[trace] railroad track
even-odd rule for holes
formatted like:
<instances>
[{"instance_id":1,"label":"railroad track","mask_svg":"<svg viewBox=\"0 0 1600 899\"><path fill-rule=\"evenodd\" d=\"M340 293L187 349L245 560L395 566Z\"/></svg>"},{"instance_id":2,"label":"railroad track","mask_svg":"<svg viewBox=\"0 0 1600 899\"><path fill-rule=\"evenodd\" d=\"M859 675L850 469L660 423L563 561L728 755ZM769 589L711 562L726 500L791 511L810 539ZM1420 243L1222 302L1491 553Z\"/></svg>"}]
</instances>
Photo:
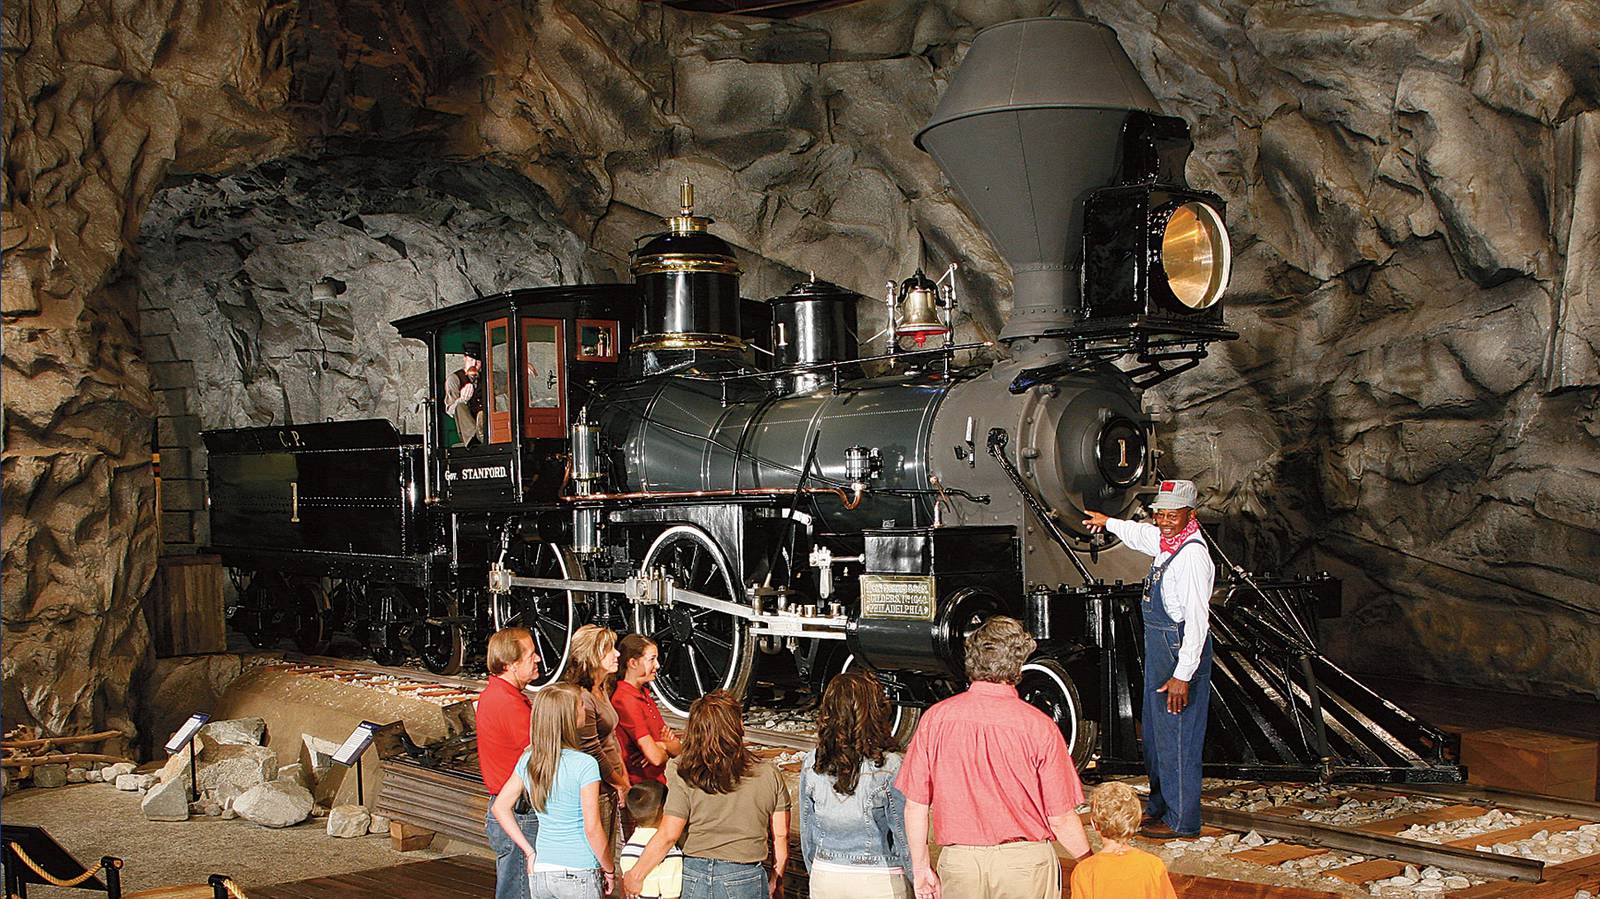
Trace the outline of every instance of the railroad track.
<instances>
[{"instance_id":1,"label":"railroad track","mask_svg":"<svg viewBox=\"0 0 1600 899\"><path fill-rule=\"evenodd\" d=\"M397 684L396 690L423 698L461 701L473 699L486 686L486 680L468 677L438 675L416 668L389 666L343 658L285 653L283 663L307 675L350 683ZM751 743L763 746L793 751L811 749L815 744L815 734L810 732L790 732L746 725L746 734ZM663 716L670 726L680 730L685 722L683 718L663 710Z\"/></svg>"},{"instance_id":2,"label":"railroad track","mask_svg":"<svg viewBox=\"0 0 1600 899\"><path fill-rule=\"evenodd\" d=\"M1530 842L1567 834L1600 839L1600 803L1536 796L1473 786L1334 786L1245 783L1206 790L1203 818L1213 839L1230 830L1280 841L1262 846L1229 847L1229 857L1269 867L1297 863L1296 872L1313 873L1318 863L1301 861L1319 856L1341 863L1319 872L1371 890L1387 885L1398 891L1404 887L1393 878L1408 876L1405 869L1437 868L1451 879L1448 895L1454 899L1573 896L1577 890L1600 888L1600 845L1587 854L1563 854L1547 848L1548 861L1528 851ZM1305 798L1292 798L1297 788Z\"/></svg>"}]
</instances>

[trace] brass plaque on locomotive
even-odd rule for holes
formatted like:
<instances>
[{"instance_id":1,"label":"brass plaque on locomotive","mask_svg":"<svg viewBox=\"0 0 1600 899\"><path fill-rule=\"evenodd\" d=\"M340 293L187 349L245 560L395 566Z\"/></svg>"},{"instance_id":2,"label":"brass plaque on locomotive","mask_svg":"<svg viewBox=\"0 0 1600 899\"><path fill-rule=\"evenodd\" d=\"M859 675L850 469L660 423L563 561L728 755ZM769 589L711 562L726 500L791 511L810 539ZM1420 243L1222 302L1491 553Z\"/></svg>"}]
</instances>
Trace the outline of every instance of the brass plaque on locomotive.
<instances>
[{"instance_id":1,"label":"brass plaque on locomotive","mask_svg":"<svg viewBox=\"0 0 1600 899\"><path fill-rule=\"evenodd\" d=\"M860 617L865 618L916 621L933 621L937 594L934 575L891 575L869 574L860 578Z\"/></svg>"}]
</instances>

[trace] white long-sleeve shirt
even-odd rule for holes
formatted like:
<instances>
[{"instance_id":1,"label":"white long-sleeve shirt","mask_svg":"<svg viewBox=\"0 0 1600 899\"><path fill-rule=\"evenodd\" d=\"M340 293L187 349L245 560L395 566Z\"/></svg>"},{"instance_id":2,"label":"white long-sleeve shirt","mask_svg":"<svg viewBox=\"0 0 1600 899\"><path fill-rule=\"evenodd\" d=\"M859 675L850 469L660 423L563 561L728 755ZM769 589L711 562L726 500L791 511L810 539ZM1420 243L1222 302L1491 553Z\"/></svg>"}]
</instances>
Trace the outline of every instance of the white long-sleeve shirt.
<instances>
[{"instance_id":1,"label":"white long-sleeve shirt","mask_svg":"<svg viewBox=\"0 0 1600 899\"><path fill-rule=\"evenodd\" d=\"M1201 540L1201 546L1183 551L1163 573L1160 590L1164 610L1171 620L1186 624L1173 677L1186 682L1193 679L1209 629L1209 606L1215 580L1215 567L1202 535L1197 532L1190 540ZM1159 565L1173 555L1160 550L1160 529L1154 525L1110 518L1106 528L1132 549L1155 557L1154 564Z\"/></svg>"}]
</instances>

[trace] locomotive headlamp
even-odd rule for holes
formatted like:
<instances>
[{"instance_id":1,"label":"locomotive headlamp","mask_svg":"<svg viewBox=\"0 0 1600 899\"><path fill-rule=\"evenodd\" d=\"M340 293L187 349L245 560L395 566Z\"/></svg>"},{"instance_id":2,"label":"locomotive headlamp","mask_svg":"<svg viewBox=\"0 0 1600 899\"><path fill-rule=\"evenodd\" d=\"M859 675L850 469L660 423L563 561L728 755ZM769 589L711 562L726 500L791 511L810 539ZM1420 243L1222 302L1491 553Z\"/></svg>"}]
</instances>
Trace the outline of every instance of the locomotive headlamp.
<instances>
[{"instance_id":1,"label":"locomotive headlamp","mask_svg":"<svg viewBox=\"0 0 1600 899\"><path fill-rule=\"evenodd\" d=\"M1177 301L1190 309L1199 310L1207 308L1217 302L1228 283L1230 271L1231 246L1220 216L1215 209L1201 202L1187 202L1176 207L1169 215L1162 236L1160 250L1161 266L1169 288Z\"/></svg>"},{"instance_id":2,"label":"locomotive headlamp","mask_svg":"<svg viewBox=\"0 0 1600 899\"><path fill-rule=\"evenodd\" d=\"M1221 199L1213 194L1175 186L1140 184L1104 188L1092 194L1085 203L1081 321L1099 323L1119 322L1134 325L1157 321L1182 330L1191 325L1214 328L1222 323L1221 297L1227 285L1231 266L1231 246L1223 223Z\"/></svg>"}]
</instances>

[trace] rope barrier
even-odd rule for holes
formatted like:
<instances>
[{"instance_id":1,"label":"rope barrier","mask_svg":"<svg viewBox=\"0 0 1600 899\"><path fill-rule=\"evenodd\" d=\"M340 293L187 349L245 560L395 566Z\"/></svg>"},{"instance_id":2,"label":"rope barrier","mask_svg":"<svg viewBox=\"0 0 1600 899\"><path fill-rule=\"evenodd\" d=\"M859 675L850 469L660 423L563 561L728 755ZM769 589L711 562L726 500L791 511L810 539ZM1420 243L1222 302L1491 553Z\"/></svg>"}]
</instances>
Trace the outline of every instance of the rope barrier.
<instances>
[{"instance_id":1,"label":"rope barrier","mask_svg":"<svg viewBox=\"0 0 1600 899\"><path fill-rule=\"evenodd\" d=\"M249 899L242 889L233 881L231 877L220 876L217 881L224 887L230 899Z\"/></svg>"},{"instance_id":2,"label":"rope barrier","mask_svg":"<svg viewBox=\"0 0 1600 899\"><path fill-rule=\"evenodd\" d=\"M20 844L11 841L7 847L25 864L36 874L52 885L64 888L74 888L79 886L97 875L100 869L98 867L85 870L82 874L72 879L64 880L56 878L29 857Z\"/></svg>"}]
</instances>

